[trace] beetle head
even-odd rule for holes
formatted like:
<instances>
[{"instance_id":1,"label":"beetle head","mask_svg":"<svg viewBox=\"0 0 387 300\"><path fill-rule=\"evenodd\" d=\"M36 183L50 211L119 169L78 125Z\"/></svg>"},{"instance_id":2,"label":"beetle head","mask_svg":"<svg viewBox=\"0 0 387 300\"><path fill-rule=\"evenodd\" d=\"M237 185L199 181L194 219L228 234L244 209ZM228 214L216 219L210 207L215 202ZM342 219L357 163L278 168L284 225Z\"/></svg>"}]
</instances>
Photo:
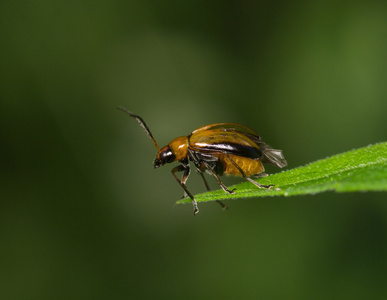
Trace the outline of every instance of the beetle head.
<instances>
[{"instance_id":1,"label":"beetle head","mask_svg":"<svg viewBox=\"0 0 387 300\"><path fill-rule=\"evenodd\" d=\"M160 149L160 150L156 156L155 160L154 161L154 168L157 168L167 163L169 163L174 162L176 158L169 145Z\"/></svg>"}]
</instances>

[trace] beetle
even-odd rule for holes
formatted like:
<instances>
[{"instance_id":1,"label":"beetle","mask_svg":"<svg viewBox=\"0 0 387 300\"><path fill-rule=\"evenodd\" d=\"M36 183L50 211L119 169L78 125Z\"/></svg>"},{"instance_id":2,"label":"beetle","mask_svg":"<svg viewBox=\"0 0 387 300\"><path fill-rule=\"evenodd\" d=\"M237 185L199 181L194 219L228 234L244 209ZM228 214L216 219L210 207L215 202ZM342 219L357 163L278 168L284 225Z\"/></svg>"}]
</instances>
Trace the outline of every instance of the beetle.
<instances>
[{"instance_id":1,"label":"beetle","mask_svg":"<svg viewBox=\"0 0 387 300\"><path fill-rule=\"evenodd\" d=\"M189 196L192 200L195 216L199 211L198 206L194 197L187 188L186 183L190 174L190 166L189 162L192 161L202 178L207 190L211 190L203 174L206 172L213 176L221 188L228 193L233 194L236 189L230 190L223 184L219 176L224 175L229 175L240 176L260 188L269 189L275 185L262 185L250 178L268 176L264 173L264 167L261 163L268 163L281 168L287 166L287 162L283 155L282 150L275 149L263 142L257 132L246 126L234 123L219 123L207 125L200 127L187 136L177 137L164 147L160 148L144 120L139 116L122 107L118 107L118 109L128 114L138 122L153 142L158 152L154 161L154 169L169 163L178 162L181 164L171 170L173 176L179 184L184 189L184 197ZM184 172L180 180L176 174L178 172ZM218 200L216 201L225 209L228 207Z\"/></svg>"}]
</instances>

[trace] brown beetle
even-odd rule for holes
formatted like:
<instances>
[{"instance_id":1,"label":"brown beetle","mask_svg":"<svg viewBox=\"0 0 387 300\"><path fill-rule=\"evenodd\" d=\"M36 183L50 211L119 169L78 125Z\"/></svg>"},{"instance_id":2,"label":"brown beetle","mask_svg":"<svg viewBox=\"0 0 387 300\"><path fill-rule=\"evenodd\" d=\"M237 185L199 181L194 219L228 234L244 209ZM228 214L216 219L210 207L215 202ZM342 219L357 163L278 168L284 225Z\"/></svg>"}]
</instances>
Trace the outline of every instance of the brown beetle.
<instances>
[{"instance_id":1,"label":"brown beetle","mask_svg":"<svg viewBox=\"0 0 387 300\"><path fill-rule=\"evenodd\" d=\"M172 174L179 184L184 190L184 196L188 196L192 199L195 216L199 211L196 200L186 187L186 183L190 173L190 168L189 161L193 162L198 172L201 176L207 189L210 190L209 186L203 174L205 171L213 176L224 191L232 194L235 190L229 190L222 182L219 177L224 174L228 175L241 176L258 187L270 189L273 185L262 185L250 178L250 176L259 177L266 176L262 163L268 163L281 168L285 167L288 164L283 155L281 150L274 149L262 142L260 136L253 130L246 126L233 123L219 123L207 125L194 130L190 135L179 137L173 140L166 146L160 149L155 139L143 119L124 108L119 107L117 108L127 113L137 121L151 139L158 151L154 163L154 168L157 168L167 163L171 163L177 161L182 163L172 169ZM176 172L184 172L181 179L177 178ZM221 204L223 208L227 208L220 200L216 201Z\"/></svg>"}]
</instances>

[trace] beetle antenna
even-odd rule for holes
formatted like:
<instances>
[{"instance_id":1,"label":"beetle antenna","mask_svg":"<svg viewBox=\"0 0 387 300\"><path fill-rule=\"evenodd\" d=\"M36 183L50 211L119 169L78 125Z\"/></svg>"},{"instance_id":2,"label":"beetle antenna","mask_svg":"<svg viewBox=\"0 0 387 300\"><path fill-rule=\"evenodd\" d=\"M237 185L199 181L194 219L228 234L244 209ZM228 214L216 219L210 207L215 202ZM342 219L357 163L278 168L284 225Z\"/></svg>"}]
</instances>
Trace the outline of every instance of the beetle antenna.
<instances>
[{"instance_id":1,"label":"beetle antenna","mask_svg":"<svg viewBox=\"0 0 387 300\"><path fill-rule=\"evenodd\" d=\"M120 106L116 108L130 115L130 117L134 118L145 131L149 137L150 137L158 151L160 151L160 149L156 141L145 122L140 116L134 114L128 110Z\"/></svg>"}]
</instances>

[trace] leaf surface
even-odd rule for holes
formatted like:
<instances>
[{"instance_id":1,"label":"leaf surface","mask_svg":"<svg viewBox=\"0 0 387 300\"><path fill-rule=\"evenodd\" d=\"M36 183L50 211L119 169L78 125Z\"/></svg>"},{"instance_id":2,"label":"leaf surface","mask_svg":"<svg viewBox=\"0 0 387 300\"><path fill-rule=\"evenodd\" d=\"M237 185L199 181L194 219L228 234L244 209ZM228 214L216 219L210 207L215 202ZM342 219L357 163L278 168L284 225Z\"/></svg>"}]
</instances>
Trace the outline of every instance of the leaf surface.
<instances>
[{"instance_id":1,"label":"leaf surface","mask_svg":"<svg viewBox=\"0 0 387 300\"><path fill-rule=\"evenodd\" d=\"M196 195L195 199L199 202L230 199L236 199L269 196L286 196L312 194L328 191L345 192L368 191L387 191L387 142L383 142L333 156L325 159L319 160L304 166L288 170L259 179L256 181L264 185L273 184L276 186L270 189L259 189L249 182L245 182L229 187L230 191L233 187L237 189L234 194L229 194L220 189ZM177 201L178 204L187 203L191 203L190 197Z\"/></svg>"}]
</instances>

